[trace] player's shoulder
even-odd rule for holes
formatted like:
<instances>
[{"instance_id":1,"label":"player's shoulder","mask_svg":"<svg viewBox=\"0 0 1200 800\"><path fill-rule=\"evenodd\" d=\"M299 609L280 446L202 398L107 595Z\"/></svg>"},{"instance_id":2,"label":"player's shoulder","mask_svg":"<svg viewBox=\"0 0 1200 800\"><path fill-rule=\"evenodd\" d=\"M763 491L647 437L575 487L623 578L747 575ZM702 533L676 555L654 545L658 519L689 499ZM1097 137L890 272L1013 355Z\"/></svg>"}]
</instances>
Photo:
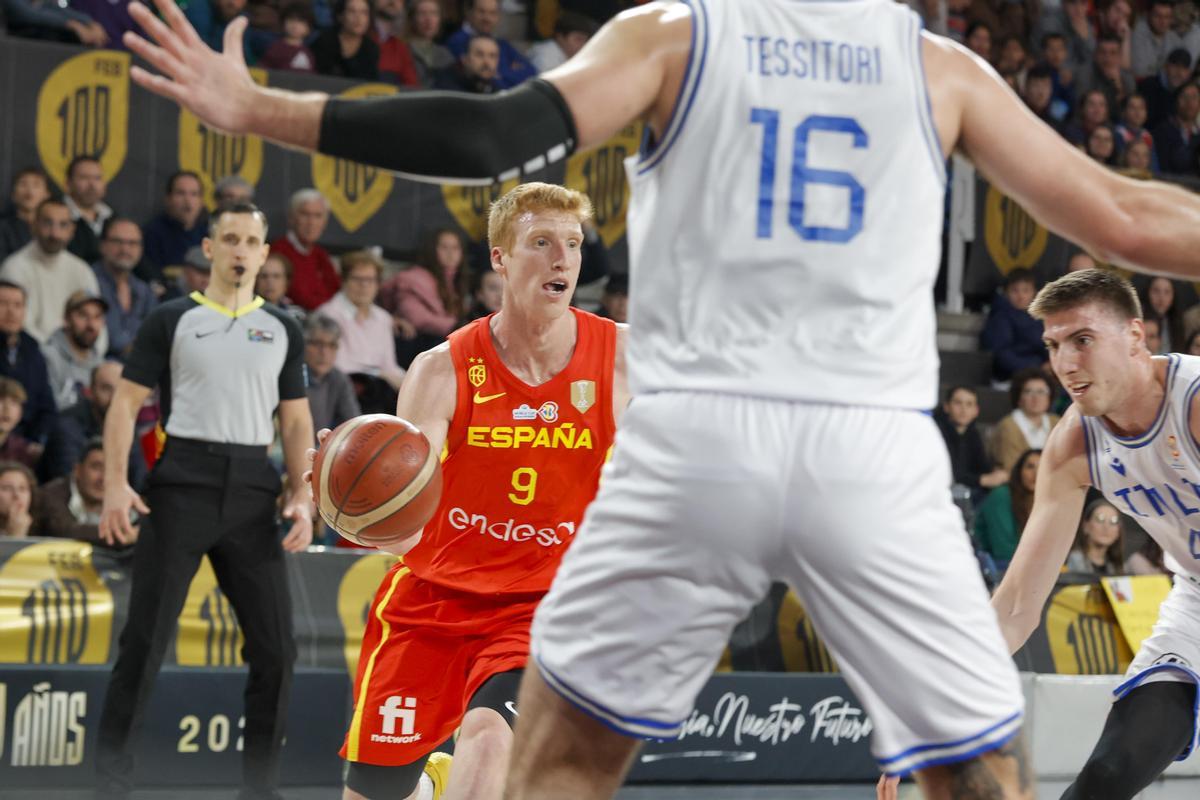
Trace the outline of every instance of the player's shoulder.
<instances>
[{"instance_id":1,"label":"player's shoulder","mask_svg":"<svg viewBox=\"0 0 1200 800\"><path fill-rule=\"evenodd\" d=\"M444 383L448 381L453 383L455 369L449 341L445 341L423 352L415 357L408 369L406 376L406 381Z\"/></svg>"},{"instance_id":2,"label":"player's shoulder","mask_svg":"<svg viewBox=\"0 0 1200 800\"><path fill-rule=\"evenodd\" d=\"M1065 413L1051 432L1042 453L1041 469L1049 469L1056 472L1065 472L1076 478L1082 478L1082 483L1087 483L1089 472L1087 464L1087 434L1085 419L1079 412L1077 407L1073 405Z\"/></svg>"}]
</instances>

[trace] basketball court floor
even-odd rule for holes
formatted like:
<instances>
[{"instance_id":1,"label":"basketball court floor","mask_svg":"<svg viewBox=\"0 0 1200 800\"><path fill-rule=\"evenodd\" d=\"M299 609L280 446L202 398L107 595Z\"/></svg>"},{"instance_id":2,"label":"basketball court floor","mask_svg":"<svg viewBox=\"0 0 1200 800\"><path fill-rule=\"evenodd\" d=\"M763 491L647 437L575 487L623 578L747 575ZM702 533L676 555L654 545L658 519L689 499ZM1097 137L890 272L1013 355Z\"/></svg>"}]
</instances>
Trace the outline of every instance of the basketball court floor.
<instances>
[{"instance_id":1,"label":"basketball court floor","mask_svg":"<svg viewBox=\"0 0 1200 800\"><path fill-rule=\"evenodd\" d=\"M874 800L874 785L813 785L723 786L706 784L701 785L646 786L628 787L619 792L618 800L746 800ZM180 789L142 790L133 793L131 800L228 800L234 796L235 788ZM1200 796L1200 779L1162 780L1138 796L1137 800L1194 800ZM0 787L0 800L92 800L91 792L83 790L42 789L5 790ZM341 791L333 787L288 787L283 792L284 800L338 800ZM1039 782L1038 797L1044 800L1057 800L1066 787L1067 782ZM898 800L920 800L920 795L913 784L905 784L901 789Z\"/></svg>"}]
</instances>

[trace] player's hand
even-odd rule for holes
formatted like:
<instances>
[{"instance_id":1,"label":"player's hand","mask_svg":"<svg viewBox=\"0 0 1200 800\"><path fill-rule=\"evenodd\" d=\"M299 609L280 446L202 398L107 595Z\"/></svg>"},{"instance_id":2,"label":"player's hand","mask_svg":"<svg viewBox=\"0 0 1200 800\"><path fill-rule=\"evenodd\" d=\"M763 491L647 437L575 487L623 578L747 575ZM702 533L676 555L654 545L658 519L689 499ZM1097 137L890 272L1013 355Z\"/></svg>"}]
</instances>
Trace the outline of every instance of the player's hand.
<instances>
[{"instance_id":1,"label":"player's hand","mask_svg":"<svg viewBox=\"0 0 1200 800\"><path fill-rule=\"evenodd\" d=\"M313 525L311 505L311 498L302 493L296 493L285 505L281 513L284 518L293 521L288 533L282 542L283 549L287 552L302 552L311 544L313 535Z\"/></svg>"},{"instance_id":2,"label":"player's hand","mask_svg":"<svg viewBox=\"0 0 1200 800\"><path fill-rule=\"evenodd\" d=\"M248 124L258 90L250 75L244 60L242 38L248 22L245 16L236 17L225 29L222 53L217 53L205 44L174 0L153 0L162 17L160 21L145 4L135 2L128 5L129 13L154 43L130 31L123 35L124 44L163 74L157 75L134 65L129 73L137 85L174 101L194 114L211 127L235 133L243 132Z\"/></svg>"},{"instance_id":3,"label":"player's hand","mask_svg":"<svg viewBox=\"0 0 1200 800\"><path fill-rule=\"evenodd\" d=\"M876 786L876 796L877 800L897 800L898 794L899 777L891 777L886 775L882 775Z\"/></svg>"},{"instance_id":4,"label":"player's hand","mask_svg":"<svg viewBox=\"0 0 1200 800\"><path fill-rule=\"evenodd\" d=\"M330 428L322 428L317 433L318 448L323 445L325 441L332 432ZM302 478L303 482L309 485L309 500L313 499L311 490L312 480L312 469L304 471ZM314 462L318 449L316 448L308 448L305 452L305 457L310 464Z\"/></svg>"},{"instance_id":5,"label":"player's hand","mask_svg":"<svg viewBox=\"0 0 1200 800\"><path fill-rule=\"evenodd\" d=\"M148 515L151 511L139 495L130 487L127 481L121 481L119 484L105 490L102 512L99 524L99 534L102 541L107 545L111 546L133 544L138 538L138 528L133 525L129 517L130 507L135 508L141 515Z\"/></svg>"}]
</instances>

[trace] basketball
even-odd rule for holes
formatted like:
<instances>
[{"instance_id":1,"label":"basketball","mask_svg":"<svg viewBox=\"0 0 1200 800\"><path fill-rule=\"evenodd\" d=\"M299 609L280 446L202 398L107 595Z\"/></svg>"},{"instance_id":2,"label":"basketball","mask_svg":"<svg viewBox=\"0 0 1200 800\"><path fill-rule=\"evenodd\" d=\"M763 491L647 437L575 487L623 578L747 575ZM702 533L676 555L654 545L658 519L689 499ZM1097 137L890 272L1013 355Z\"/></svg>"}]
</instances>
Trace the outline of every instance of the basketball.
<instances>
[{"instance_id":1,"label":"basketball","mask_svg":"<svg viewBox=\"0 0 1200 800\"><path fill-rule=\"evenodd\" d=\"M322 519L341 535L354 543L371 547L387 546L402 541L422 528L433 516L441 496L442 474L439 458L418 428L407 421L388 414L372 414L354 418L337 427L325 440L314 459L312 485L314 497Z\"/></svg>"}]
</instances>

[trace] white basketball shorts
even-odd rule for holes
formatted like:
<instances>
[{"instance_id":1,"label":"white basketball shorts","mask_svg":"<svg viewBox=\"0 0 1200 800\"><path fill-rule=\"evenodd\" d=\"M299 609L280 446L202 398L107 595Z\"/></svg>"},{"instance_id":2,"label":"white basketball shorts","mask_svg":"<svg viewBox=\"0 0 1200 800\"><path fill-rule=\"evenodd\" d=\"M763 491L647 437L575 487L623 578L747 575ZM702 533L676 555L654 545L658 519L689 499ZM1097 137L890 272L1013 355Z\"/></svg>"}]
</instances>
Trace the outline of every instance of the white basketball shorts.
<instances>
[{"instance_id":1,"label":"white basketball shorts","mask_svg":"<svg viewBox=\"0 0 1200 800\"><path fill-rule=\"evenodd\" d=\"M1200 578L1181 574L1175 576L1173 588L1159 608L1159 616L1150 636L1144 640L1126 673L1124 682L1114 690L1114 699L1120 699L1138 686L1161 681L1191 682L1196 684L1200 693ZM1185 760L1195 750L1200 724L1194 723L1192 741L1176 760ZM1200 706L1200 694L1196 704ZM1200 715L1200 707L1195 711Z\"/></svg>"},{"instance_id":2,"label":"white basketball shorts","mask_svg":"<svg viewBox=\"0 0 1200 800\"><path fill-rule=\"evenodd\" d=\"M1024 705L1017 672L1005 646L958 509L951 503L948 453L931 417L915 411L820 405L719 394L659 393L637 397L625 413L612 462L606 467L598 495L534 620L532 654L547 684L579 709L626 735L660 739L675 738L736 625L765 594L772 580L784 580L796 591L846 678L875 725L872 749L884 772L895 774L968 759L1001 746L1019 733Z\"/></svg>"}]
</instances>

